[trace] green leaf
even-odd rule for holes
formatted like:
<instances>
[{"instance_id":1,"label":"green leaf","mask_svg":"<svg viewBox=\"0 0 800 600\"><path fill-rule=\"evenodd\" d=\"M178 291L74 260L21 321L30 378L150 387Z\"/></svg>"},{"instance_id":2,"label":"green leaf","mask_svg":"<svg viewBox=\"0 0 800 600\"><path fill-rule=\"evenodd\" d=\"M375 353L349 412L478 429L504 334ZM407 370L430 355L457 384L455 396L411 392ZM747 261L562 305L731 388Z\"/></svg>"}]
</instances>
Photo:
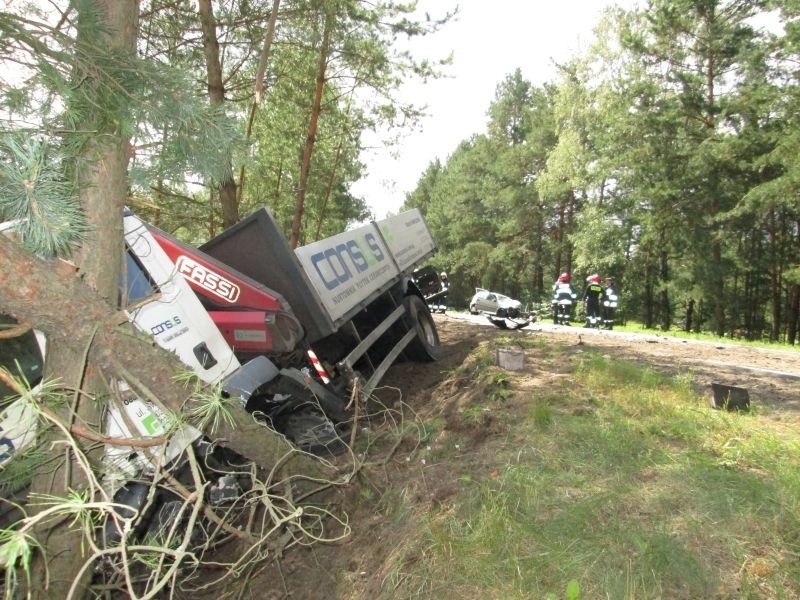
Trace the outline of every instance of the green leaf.
<instances>
[{"instance_id":1,"label":"green leaf","mask_svg":"<svg viewBox=\"0 0 800 600\"><path fill-rule=\"evenodd\" d=\"M579 582L573 579L568 582L566 590L566 600L580 600L581 595Z\"/></svg>"}]
</instances>

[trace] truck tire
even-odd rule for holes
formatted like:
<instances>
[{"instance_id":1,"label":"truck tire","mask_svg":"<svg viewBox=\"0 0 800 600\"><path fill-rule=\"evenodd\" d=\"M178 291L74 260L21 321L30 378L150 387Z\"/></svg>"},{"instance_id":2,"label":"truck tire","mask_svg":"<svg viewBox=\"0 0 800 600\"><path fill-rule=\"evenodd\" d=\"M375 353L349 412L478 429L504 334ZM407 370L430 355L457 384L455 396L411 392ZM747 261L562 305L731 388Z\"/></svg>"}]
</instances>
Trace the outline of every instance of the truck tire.
<instances>
[{"instance_id":1,"label":"truck tire","mask_svg":"<svg viewBox=\"0 0 800 600\"><path fill-rule=\"evenodd\" d=\"M345 452L348 447L345 441L340 436L333 424L322 412L310 407L304 407L276 418L276 428L283 433L300 449L318 456L338 456Z\"/></svg>"},{"instance_id":2,"label":"truck tire","mask_svg":"<svg viewBox=\"0 0 800 600\"><path fill-rule=\"evenodd\" d=\"M408 314L409 324L416 330L417 336L406 346L406 355L413 360L423 362L430 362L440 359L442 351L436 326L425 302L416 295L405 296L404 304Z\"/></svg>"}]
</instances>

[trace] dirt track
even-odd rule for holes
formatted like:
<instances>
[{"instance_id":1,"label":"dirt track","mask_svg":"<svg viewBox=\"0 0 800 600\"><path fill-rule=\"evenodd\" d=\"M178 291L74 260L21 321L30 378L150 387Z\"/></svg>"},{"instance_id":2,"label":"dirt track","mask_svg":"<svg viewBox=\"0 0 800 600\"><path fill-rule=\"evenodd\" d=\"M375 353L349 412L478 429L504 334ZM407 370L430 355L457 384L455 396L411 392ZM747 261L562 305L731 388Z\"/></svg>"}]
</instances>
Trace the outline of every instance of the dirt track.
<instances>
[{"instance_id":1,"label":"dirt track","mask_svg":"<svg viewBox=\"0 0 800 600\"><path fill-rule=\"evenodd\" d=\"M691 372L698 387L709 386L713 382L747 388L754 403L780 412L788 411L800 417L800 349L780 348L765 348L733 343L718 343L680 339L648 332L636 333L558 326L545 322L532 324L522 329L505 333L510 335L537 336L604 350L610 355L639 361L667 373ZM435 316L444 344L451 343L452 338L472 334L475 327L487 327L503 334L483 317L460 313L449 313Z\"/></svg>"}]
</instances>

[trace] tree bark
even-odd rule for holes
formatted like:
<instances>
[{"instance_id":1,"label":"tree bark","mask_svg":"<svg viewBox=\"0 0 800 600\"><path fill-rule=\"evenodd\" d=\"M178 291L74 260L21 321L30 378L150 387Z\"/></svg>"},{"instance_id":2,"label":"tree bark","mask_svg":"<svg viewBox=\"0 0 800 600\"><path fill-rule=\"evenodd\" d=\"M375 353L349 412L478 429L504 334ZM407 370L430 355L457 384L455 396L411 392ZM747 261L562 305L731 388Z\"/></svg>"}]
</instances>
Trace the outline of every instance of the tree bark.
<instances>
[{"instance_id":1,"label":"tree bark","mask_svg":"<svg viewBox=\"0 0 800 600\"><path fill-rule=\"evenodd\" d=\"M770 208L767 217L767 230L770 248L770 266L769 270L770 288L770 294L772 318L772 324L770 332L770 341L778 341L780 337L782 314L781 271L783 266L780 259L778 248L778 239L776 217L774 208Z\"/></svg>"},{"instance_id":2,"label":"tree bark","mask_svg":"<svg viewBox=\"0 0 800 600\"><path fill-rule=\"evenodd\" d=\"M127 193L127 167L129 141L123 125L128 115L123 101L113 109L87 114L78 130L98 132L83 141L76 160L76 174L80 202L89 228L74 258L85 289L95 289L98 304L109 313L117 302L117 290L123 246L121 216ZM73 390L72 402L48 408L67 428L74 424L89 425L99 429L103 407L102 398L107 392L105 379L98 369L84 363L85 350L67 342L63 334L49 340L44 376L49 379L60 377L65 388ZM68 518L55 522L44 522L34 529L38 541L46 548L47 556L37 554L33 562L30 595L35 598L51 598L71 584L81 568L87 548L82 541L83 532L79 523ZM79 454L97 460L103 449L84 440L75 440L74 445L62 443L60 430L52 426L42 432L41 448L48 453L49 468L34 472L31 483L31 494L64 497L70 492L84 492L89 489L91 475L80 466ZM138 19L138 3L100 0L90 9L78 8L77 47L87 49L90 57L97 47L109 48L123 56L131 57L135 54ZM106 89L117 83L109 73L101 75L78 65L73 75L81 84L81 92L99 105ZM51 306L60 310L65 318L72 319L81 311L60 298L52 298ZM84 595L92 575L87 572L76 585L80 595ZM43 510L44 506L33 504L28 509L33 514ZM98 15L105 29L97 28ZM25 268L16 272L30 274ZM39 300L31 298L31 305Z\"/></svg>"},{"instance_id":3,"label":"tree bark","mask_svg":"<svg viewBox=\"0 0 800 600\"><path fill-rule=\"evenodd\" d=\"M321 230L327 210L327 206L333 191L333 187L335 183L335 179L340 160L342 149L342 144L341 140L337 146L333 164L331 167L322 204L317 215L316 230L312 241L317 241L321 239Z\"/></svg>"},{"instance_id":4,"label":"tree bark","mask_svg":"<svg viewBox=\"0 0 800 600\"><path fill-rule=\"evenodd\" d=\"M253 106L260 104L263 98L265 87L264 83L267 63L269 58L274 37L278 12L281 0L273 0L272 8L266 30L264 44L259 58L254 87L254 99ZM250 135L250 127L248 127L248 139Z\"/></svg>"},{"instance_id":5,"label":"tree bark","mask_svg":"<svg viewBox=\"0 0 800 600\"><path fill-rule=\"evenodd\" d=\"M251 105L246 134L246 141L250 141L256 113L259 105L263 99L265 88L266 69L272 46L277 20L278 12L281 0L273 0L273 4L265 35L264 43L257 68L254 86L254 97ZM241 201L245 184L246 169L244 164L240 167L239 184L237 192L237 205L241 205Z\"/></svg>"},{"instance_id":6,"label":"tree bark","mask_svg":"<svg viewBox=\"0 0 800 600\"><path fill-rule=\"evenodd\" d=\"M800 324L800 284L791 284L789 287L787 325L787 343L794 345L797 340L798 324Z\"/></svg>"},{"instance_id":7,"label":"tree bark","mask_svg":"<svg viewBox=\"0 0 800 600\"><path fill-rule=\"evenodd\" d=\"M217 36L217 30L211 0L198 0L198 9L203 35L203 47L207 70L209 99L212 105L223 105L225 98L225 90ZM226 177L218 184L218 188L224 228L228 228L239 221L239 207L237 195L237 186L233 179L232 167L229 163Z\"/></svg>"},{"instance_id":8,"label":"tree bark","mask_svg":"<svg viewBox=\"0 0 800 600\"><path fill-rule=\"evenodd\" d=\"M333 18L330 13L326 14L323 35L318 64L315 92L306 140L300 162L300 172L293 219L291 228L290 243L291 248L296 248L300 240L306 193L313 151L317 133L319 116L322 109L322 101L326 76L326 71L330 45L331 31L333 24Z\"/></svg>"},{"instance_id":9,"label":"tree bark","mask_svg":"<svg viewBox=\"0 0 800 600\"><path fill-rule=\"evenodd\" d=\"M687 302L686 308L685 323L684 331L688 333L692 332L695 300L693 298L689 298Z\"/></svg>"},{"instance_id":10,"label":"tree bark","mask_svg":"<svg viewBox=\"0 0 800 600\"><path fill-rule=\"evenodd\" d=\"M671 328L672 316L672 309L668 291L666 285L670 278L669 268L668 255L664 248L665 244L663 240L663 231L662 238L659 245L662 249L659 252L659 278L662 285L662 288L659 294L661 319L661 329L666 332Z\"/></svg>"}]
</instances>

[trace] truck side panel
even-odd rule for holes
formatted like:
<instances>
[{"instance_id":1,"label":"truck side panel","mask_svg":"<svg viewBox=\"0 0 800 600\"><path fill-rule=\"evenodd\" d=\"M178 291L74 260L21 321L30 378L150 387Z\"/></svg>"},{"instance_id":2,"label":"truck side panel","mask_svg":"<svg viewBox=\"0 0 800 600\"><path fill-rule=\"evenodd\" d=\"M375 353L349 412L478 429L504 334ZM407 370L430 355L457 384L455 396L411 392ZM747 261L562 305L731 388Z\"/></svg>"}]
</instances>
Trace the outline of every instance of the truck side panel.
<instances>
[{"instance_id":1,"label":"truck side panel","mask_svg":"<svg viewBox=\"0 0 800 600\"><path fill-rule=\"evenodd\" d=\"M400 272L375 224L371 223L296 249L295 253L309 278L330 318L339 327L361 310L375 298L397 282Z\"/></svg>"},{"instance_id":2,"label":"truck side panel","mask_svg":"<svg viewBox=\"0 0 800 600\"><path fill-rule=\"evenodd\" d=\"M345 323L351 320L376 299L394 286L402 284L404 275L431 255L435 249L433 239L418 209L359 227L292 250L269 210L263 208L200 247L206 253L283 295L306 330L306 340L311 344L337 333Z\"/></svg>"},{"instance_id":3,"label":"truck side panel","mask_svg":"<svg viewBox=\"0 0 800 600\"><path fill-rule=\"evenodd\" d=\"M407 273L428 258L435 250L435 243L419 209L413 210L389 217L376 223L400 271Z\"/></svg>"}]
</instances>

